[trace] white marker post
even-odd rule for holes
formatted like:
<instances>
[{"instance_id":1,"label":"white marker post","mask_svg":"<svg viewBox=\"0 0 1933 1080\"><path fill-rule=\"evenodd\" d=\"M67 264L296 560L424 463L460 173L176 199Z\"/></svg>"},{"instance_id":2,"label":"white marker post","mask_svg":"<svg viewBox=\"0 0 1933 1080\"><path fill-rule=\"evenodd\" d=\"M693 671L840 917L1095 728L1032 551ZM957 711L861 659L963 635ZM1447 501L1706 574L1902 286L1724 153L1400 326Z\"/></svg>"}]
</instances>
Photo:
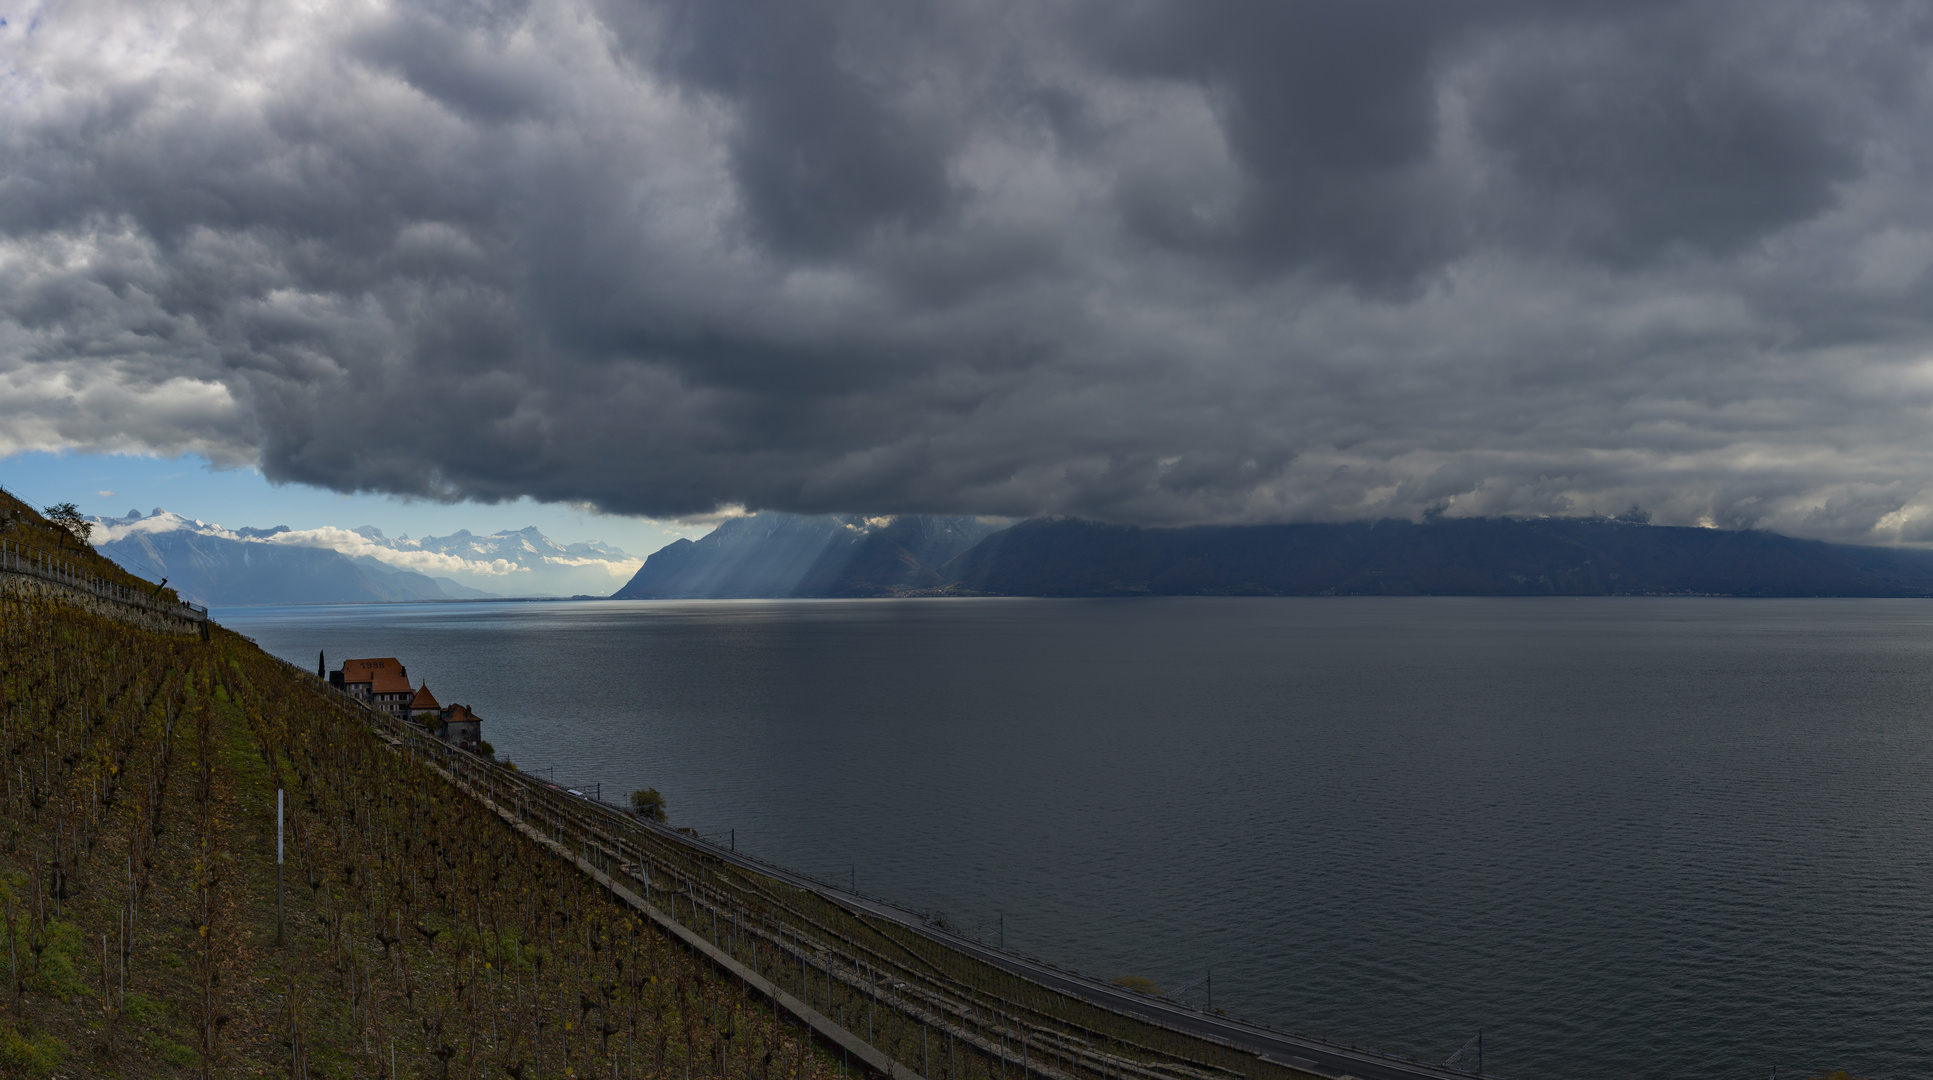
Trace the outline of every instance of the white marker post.
<instances>
[{"instance_id":1,"label":"white marker post","mask_svg":"<svg viewBox=\"0 0 1933 1080\"><path fill-rule=\"evenodd\" d=\"M278 787L277 798L277 901L278 907L277 946L285 943L284 932L283 871L284 853L284 790Z\"/></svg>"}]
</instances>

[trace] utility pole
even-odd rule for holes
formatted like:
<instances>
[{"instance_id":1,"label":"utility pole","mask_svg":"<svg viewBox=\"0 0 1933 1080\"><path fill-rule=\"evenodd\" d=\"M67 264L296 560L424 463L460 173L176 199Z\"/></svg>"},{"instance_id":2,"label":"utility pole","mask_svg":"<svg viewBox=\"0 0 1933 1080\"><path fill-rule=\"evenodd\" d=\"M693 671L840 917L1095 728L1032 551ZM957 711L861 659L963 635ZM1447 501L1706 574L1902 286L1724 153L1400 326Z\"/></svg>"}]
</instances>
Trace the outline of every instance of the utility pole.
<instances>
[{"instance_id":1,"label":"utility pole","mask_svg":"<svg viewBox=\"0 0 1933 1080\"><path fill-rule=\"evenodd\" d=\"M999 926L999 948L1004 951L1004 911L998 912Z\"/></svg>"},{"instance_id":2,"label":"utility pole","mask_svg":"<svg viewBox=\"0 0 1933 1080\"><path fill-rule=\"evenodd\" d=\"M1482 1076L1483 1035L1482 1028L1478 1034L1474 1036L1445 1061L1446 1065L1453 1066L1474 1047L1476 1051L1476 1076Z\"/></svg>"},{"instance_id":3,"label":"utility pole","mask_svg":"<svg viewBox=\"0 0 1933 1080\"><path fill-rule=\"evenodd\" d=\"M285 944L283 887L284 869L284 789L278 787L277 800L277 946Z\"/></svg>"}]
</instances>

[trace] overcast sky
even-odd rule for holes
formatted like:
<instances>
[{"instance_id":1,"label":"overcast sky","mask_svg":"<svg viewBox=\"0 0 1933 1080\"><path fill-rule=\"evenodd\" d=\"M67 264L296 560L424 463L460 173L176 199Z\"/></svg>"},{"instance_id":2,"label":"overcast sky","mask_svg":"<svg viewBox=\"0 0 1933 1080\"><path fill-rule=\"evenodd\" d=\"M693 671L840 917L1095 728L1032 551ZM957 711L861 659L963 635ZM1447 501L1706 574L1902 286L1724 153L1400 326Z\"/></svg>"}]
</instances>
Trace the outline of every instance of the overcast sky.
<instances>
[{"instance_id":1,"label":"overcast sky","mask_svg":"<svg viewBox=\"0 0 1933 1080\"><path fill-rule=\"evenodd\" d=\"M1615 512L1640 503L1661 522L1747 526L1867 543L1933 539L1933 101L1929 3L1378 0L873 0L584 0L262 3L0 2L0 452L191 454L322 489L488 502L526 497L660 519L741 507L813 511L1069 514L1149 524Z\"/></svg>"}]
</instances>

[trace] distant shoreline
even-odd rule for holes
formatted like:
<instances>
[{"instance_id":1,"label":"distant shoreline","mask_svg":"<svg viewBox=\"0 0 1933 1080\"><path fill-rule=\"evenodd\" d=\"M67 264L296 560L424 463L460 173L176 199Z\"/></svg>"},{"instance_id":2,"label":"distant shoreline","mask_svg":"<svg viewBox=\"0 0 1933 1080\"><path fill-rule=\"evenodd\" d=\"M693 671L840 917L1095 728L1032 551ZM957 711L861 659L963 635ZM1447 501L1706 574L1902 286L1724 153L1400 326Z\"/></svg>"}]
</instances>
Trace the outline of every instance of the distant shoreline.
<instances>
[{"instance_id":1,"label":"distant shoreline","mask_svg":"<svg viewBox=\"0 0 1933 1080\"><path fill-rule=\"evenodd\" d=\"M209 604L210 609L237 609L260 608L380 606L533 603L564 602L612 599L608 597L585 596L565 597L495 597L437 598L394 600L296 601L255 604Z\"/></svg>"},{"instance_id":2,"label":"distant shoreline","mask_svg":"<svg viewBox=\"0 0 1933 1080\"><path fill-rule=\"evenodd\" d=\"M210 612L299 608L337 608L379 606L443 606L489 604L534 604L576 602L695 603L1024 600L1095 601L1189 600L1208 599L1239 600L1487 600L1510 601L1593 600L1662 600L1715 599L1753 601L1798 600L1925 601L1933 598L1921 595L1871 596L1823 594L1799 594L1781 595L1683 592L1679 593L1559 594L1506 595L1488 594L1126 594L1074 595L1007 594L945 594L882 596L792 596L658 597L648 598L597 596L415 600L330 601L208 605Z\"/></svg>"}]
</instances>

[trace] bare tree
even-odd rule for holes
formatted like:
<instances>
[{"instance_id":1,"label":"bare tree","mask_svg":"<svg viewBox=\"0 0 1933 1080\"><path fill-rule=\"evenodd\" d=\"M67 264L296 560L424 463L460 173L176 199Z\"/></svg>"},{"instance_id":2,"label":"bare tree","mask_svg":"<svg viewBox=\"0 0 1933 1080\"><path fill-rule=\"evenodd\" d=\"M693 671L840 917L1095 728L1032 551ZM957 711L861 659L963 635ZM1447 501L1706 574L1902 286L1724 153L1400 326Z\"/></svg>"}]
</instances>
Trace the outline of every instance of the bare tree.
<instances>
[{"instance_id":1,"label":"bare tree","mask_svg":"<svg viewBox=\"0 0 1933 1080\"><path fill-rule=\"evenodd\" d=\"M81 548L86 548L94 526L86 520L72 501L48 506L43 509L43 515L64 533L61 546L64 550L65 536L72 536Z\"/></svg>"}]
</instances>

